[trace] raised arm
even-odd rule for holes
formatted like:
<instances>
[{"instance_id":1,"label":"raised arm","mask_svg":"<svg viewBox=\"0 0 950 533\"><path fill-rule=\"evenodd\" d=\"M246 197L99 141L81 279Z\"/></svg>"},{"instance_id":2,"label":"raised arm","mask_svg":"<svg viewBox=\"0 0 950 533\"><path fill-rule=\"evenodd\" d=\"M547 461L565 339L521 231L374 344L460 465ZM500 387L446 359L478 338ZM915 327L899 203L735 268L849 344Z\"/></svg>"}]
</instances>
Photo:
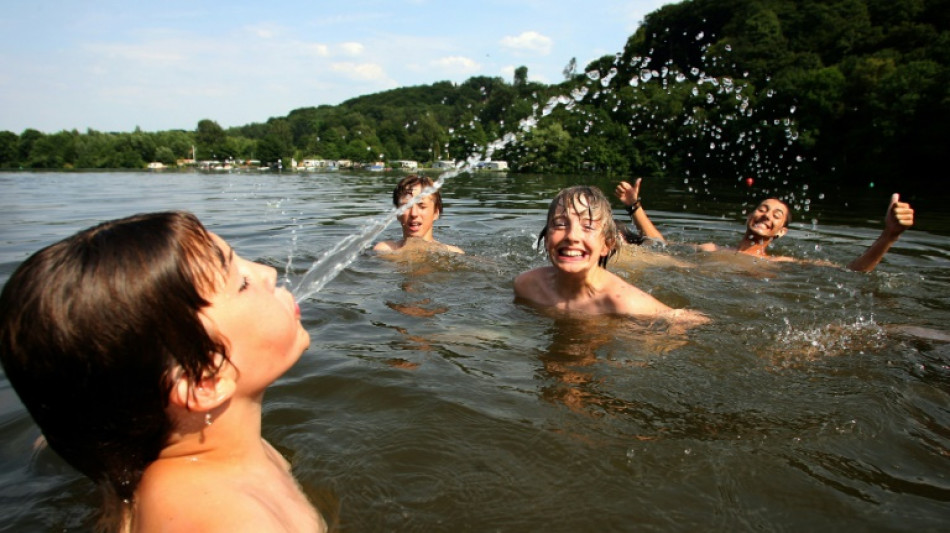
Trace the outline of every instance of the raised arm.
<instances>
[{"instance_id":1,"label":"raised arm","mask_svg":"<svg viewBox=\"0 0 950 533\"><path fill-rule=\"evenodd\" d=\"M895 193L891 198L885 218L885 227L878 239L860 256L848 265L849 269L862 272L869 272L873 270L890 248L904 231L912 226L914 221L914 211L908 203L900 201L899 194Z\"/></svg>"},{"instance_id":2,"label":"raised arm","mask_svg":"<svg viewBox=\"0 0 950 533\"><path fill-rule=\"evenodd\" d=\"M665 243L665 239L653 224L641 206L640 201L639 190L642 178L637 178L633 185L625 181L621 181L615 189L615 194L626 207L627 212L638 229L645 237Z\"/></svg>"}]
</instances>

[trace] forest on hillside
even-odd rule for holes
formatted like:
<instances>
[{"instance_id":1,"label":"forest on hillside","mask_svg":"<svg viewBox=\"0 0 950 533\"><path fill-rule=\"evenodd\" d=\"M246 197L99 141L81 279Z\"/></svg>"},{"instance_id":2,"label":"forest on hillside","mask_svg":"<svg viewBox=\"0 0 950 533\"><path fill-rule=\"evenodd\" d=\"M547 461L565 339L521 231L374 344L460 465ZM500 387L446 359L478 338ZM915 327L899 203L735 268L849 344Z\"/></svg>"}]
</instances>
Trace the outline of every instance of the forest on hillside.
<instances>
[{"instance_id":1,"label":"forest on hillside","mask_svg":"<svg viewBox=\"0 0 950 533\"><path fill-rule=\"evenodd\" d=\"M512 172L578 173L599 172L620 175L680 175L705 180L734 180L752 176L774 180L797 179L927 185L950 135L950 0L688 0L653 11L620 51L580 67L573 58L566 62L563 82L550 85L529 82L527 67L518 67L512 80L479 75L457 85L448 81L360 96L337 105L301 108L263 122L223 129L211 117L200 121L192 131L77 132L0 131L0 168L59 169L142 168L154 160L171 165L184 158L208 159L260 160L264 164L311 158L360 162L414 160L424 164L439 160L497 159L507 161Z\"/></svg>"}]
</instances>

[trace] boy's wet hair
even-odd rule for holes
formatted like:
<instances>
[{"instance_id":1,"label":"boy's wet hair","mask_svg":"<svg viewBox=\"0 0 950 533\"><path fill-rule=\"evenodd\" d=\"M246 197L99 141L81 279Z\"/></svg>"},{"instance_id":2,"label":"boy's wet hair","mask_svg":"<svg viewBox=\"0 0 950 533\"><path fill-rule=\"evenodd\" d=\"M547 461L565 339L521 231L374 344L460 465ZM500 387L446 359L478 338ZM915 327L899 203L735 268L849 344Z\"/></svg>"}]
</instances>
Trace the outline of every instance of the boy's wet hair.
<instances>
[{"instance_id":1,"label":"boy's wet hair","mask_svg":"<svg viewBox=\"0 0 950 533\"><path fill-rule=\"evenodd\" d=\"M393 205L398 208L401 204L401 200L407 195L412 196L413 190L417 186L422 190L433 186L434 182L430 177L411 174L401 179L393 191L392 197ZM440 191L435 191L430 196L434 204L436 212L442 214L443 205Z\"/></svg>"},{"instance_id":2,"label":"boy's wet hair","mask_svg":"<svg viewBox=\"0 0 950 533\"><path fill-rule=\"evenodd\" d=\"M10 277L0 295L0 357L7 378L56 453L99 485L104 495L103 520L114 524L124 504L132 499L145 468L157 458L174 428L166 412L175 380L183 377L194 383L221 370L215 354L228 358L226 340L213 338L198 316L227 269L229 259L194 215L182 211L133 216L100 224L40 250L23 262Z\"/></svg>"},{"instance_id":3,"label":"boy's wet hair","mask_svg":"<svg viewBox=\"0 0 950 533\"><path fill-rule=\"evenodd\" d=\"M615 226L617 227L618 232L624 243L635 245L642 245L645 241L645 237L640 233L633 230L626 224L618 219L614 219Z\"/></svg>"},{"instance_id":4,"label":"boy's wet hair","mask_svg":"<svg viewBox=\"0 0 950 533\"><path fill-rule=\"evenodd\" d=\"M610 248L609 254L598 259L598 265L606 268L609 259L617 253L618 246L617 237L617 229L612 215L612 211L609 201L600 189L594 186L582 186L569 187L561 190L552 201L549 206L545 225L539 234L537 242L538 247L545 239L549 224L557 216L559 212L573 210L577 212L587 211L589 218L601 223L601 230L604 236L606 245Z\"/></svg>"}]
</instances>

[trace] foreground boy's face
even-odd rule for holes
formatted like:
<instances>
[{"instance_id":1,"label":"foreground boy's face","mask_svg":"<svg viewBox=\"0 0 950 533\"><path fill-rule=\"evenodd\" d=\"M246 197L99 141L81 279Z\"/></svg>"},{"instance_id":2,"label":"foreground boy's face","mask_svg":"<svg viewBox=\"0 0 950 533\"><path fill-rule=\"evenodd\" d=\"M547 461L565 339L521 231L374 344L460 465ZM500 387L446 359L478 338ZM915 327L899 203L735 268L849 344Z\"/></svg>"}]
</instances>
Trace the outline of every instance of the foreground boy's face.
<instances>
[{"instance_id":1,"label":"foreground boy's face","mask_svg":"<svg viewBox=\"0 0 950 533\"><path fill-rule=\"evenodd\" d=\"M749 232L762 237L778 237L784 235L787 230L785 226L788 214L788 208L782 201L772 198L763 201L759 205L749 216L747 220L747 228Z\"/></svg>"},{"instance_id":2,"label":"foreground boy's face","mask_svg":"<svg viewBox=\"0 0 950 533\"><path fill-rule=\"evenodd\" d=\"M430 194L419 199L415 204L400 215L399 219L403 232L403 238L417 237L427 241L433 241L433 224L439 217L439 213L436 209L435 202ZM404 205L421 192L422 186L416 185L409 194L404 195L400 200L400 205Z\"/></svg>"},{"instance_id":3,"label":"foreground boy's face","mask_svg":"<svg viewBox=\"0 0 950 533\"><path fill-rule=\"evenodd\" d=\"M600 258L608 255L610 250L606 243L601 217L602 213L588 208L586 198L579 197L571 207L558 209L549 221L546 229L545 244L550 260L555 267L566 272L584 272L597 266Z\"/></svg>"},{"instance_id":4,"label":"foreground boy's face","mask_svg":"<svg viewBox=\"0 0 950 533\"><path fill-rule=\"evenodd\" d=\"M309 333L300 324L300 311L292 294L284 288L276 285L276 272L274 268L241 258L217 235L211 236L229 259L226 269L212 293L204 296L211 304L201 310L202 319L214 339L223 337L232 363L239 372L237 384L250 393L262 391L293 365L310 343Z\"/></svg>"}]
</instances>

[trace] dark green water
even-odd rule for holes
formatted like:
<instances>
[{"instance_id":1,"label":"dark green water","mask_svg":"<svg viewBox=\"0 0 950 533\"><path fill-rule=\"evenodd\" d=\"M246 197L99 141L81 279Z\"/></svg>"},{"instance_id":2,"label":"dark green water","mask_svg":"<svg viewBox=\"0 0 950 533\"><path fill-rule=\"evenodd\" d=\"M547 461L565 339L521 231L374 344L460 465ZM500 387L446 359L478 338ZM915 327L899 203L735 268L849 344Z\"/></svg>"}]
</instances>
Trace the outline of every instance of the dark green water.
<instances>
[{"instance_id":1,"label":"dark green water","mask_svg":"<svg viewBox=\"0 0 950 533\"><path fill-rule=\"evenodd\" d=\"M450 179L443 190L447 210L437 224L437 239L465 248L467 256L397 264L365 252L301 308L313 342L298 364L274 385L265 400L264 435L293 462L296 475L323 513L343 531L938 531L950 521L950 345L940 337L950 334L950 232L942 197L912 198L918 221L872 275L801 264L763 265L698 255L684 245L618 263L611 269L670 305L698 308L715 321L684 336L618 318L555 319L513 303L511 281L517 274L547 261L532 248L549 201L559 188L579 182L571 176L523 176L482 173ZM14 174L0 174L0 284L32 251L101 220L146 211L188 208L245 256L277 267L292 284L328 249L389 210L391 189L400 176L389 174ZM97 499L91 484L48 451L32 452L37 430L4 378L0 381L0 531L87 531ZM810 210L797 212L793 232L777 246L780 254L845 264L876 238L891 190L795 189ZM646 181L643 202L668 239L733 245L740 235L743 204L759 198L762 186L719 188L671 179ZM611 192L615 180L600 177L593 182ZM396 238L399 227L394 223L381 238Z\"/></svg>"}]
</instances>

